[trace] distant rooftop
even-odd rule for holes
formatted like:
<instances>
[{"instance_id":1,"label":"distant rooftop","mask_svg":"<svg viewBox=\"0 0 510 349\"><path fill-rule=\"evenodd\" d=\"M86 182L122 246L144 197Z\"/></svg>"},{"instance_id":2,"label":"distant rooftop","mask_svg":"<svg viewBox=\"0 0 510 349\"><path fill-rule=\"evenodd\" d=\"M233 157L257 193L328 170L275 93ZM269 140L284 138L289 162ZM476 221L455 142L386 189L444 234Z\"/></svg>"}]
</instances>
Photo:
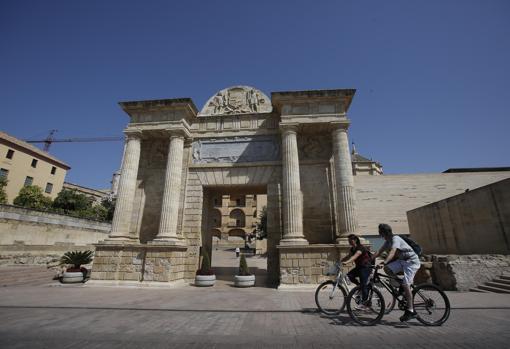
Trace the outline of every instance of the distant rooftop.
<instances>
[{"instance_id":1,"label":"distant rooftop","mask_svg":"<svg viewBox=\"0 0 510 349\"><path fill-rule=\"evenodd\" d=\"M510 167L477 167L475 168L451 168L444 171L442 172L445 173L454 173L473 172L495 172L506 171L510 171Z\"/></svg>"}]
</instances>

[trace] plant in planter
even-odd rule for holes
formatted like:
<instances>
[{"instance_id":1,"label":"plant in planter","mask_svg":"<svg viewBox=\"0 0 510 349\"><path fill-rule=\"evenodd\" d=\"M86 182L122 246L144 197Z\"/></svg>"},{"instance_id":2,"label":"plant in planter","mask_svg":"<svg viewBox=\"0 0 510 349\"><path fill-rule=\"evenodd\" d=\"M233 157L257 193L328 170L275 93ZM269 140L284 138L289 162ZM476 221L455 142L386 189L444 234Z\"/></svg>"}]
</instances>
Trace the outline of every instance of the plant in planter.
<instances>
[{"instance_id":1,"label":"plant in planter","mask_svg":"<svg viewBox=\"0 0 510 349\"><path fill-rule=\"evenodd\" d=\"M84 282L86 276L89 271L84 267L81 266L85 264L89 264L92 260L93 251L87 250L85 251L71 251L67 252L61 257L60 262L61 265L72 265L72 267L68 267L64 273L61 279L61 283L73 283Z\"/></svg>"},{"instance_id":2,"label":"plant in planter","mask_svg":"<svg viewBox=\"0 0 510 349\"><path fill-rule=\"evenodd\" d=\"M249 273L248 266L246 260L245 254L241 254L239 269L239 274L234 276L234 286L239 287L249 287L254 286L255 282L255 275Z\"/></svg>"},{"instance_id":3,"label":"plant in planter","mask_svg":"<svg viewBox=\"0 0 510 349\"><path fill-rule=\"evenodd\" d=\"M204 248L202 255L202 261L201 268L196 272L195 281L195 286L203 287L206 286L212 286L215 284L216 278L214 273L211 267L210 259L208 253Z\"/></svg>"}]
</instances>

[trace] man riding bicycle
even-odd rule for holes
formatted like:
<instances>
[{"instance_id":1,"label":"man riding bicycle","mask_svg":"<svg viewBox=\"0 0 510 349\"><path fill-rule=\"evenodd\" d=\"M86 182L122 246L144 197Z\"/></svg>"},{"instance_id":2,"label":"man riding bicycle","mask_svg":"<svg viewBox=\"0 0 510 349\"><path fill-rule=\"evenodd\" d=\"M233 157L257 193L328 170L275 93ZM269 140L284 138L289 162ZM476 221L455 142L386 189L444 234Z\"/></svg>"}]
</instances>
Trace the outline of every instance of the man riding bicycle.
<instances>
[{"instance_id":1,"label":"man riding bicycle","mask_svg":"<svg viewBox=\"0 0 510 349\"><path fill-rule=\"evenodd\" d=\"M382 264L386 273L390 275L395 275L400 272L404 272L404 277L402 284L407 305L407 308L404 313L400 318L400 321L404 322L416 317L417 314L413 308L413 303L411 290L410 286L412 285L415 275L421 264L418 256L411 247L403 239L398 236L393 234L392 229L388 224L379 224L378 228L380 236L384 238L386 242L384 244L372 257L374 261L384 251L389 250L389 253Z\"/></svg>"}]
</instances>

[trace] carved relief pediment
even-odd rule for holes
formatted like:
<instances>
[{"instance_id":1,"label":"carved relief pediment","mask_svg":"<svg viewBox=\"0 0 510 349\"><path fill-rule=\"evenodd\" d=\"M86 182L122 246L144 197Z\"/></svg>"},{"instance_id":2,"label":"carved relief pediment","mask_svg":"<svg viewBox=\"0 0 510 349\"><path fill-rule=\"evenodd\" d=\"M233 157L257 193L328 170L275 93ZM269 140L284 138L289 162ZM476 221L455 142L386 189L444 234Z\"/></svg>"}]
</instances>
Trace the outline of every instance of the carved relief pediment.
<instances>
[{"instance_id":1,"label":"carved relief pediment","mask_svg":"<svg viewBox=\"0 0 510 349\"><path fill-rule=\"evenodd\" d=\"M272 107L270 99L264 93L257 89L247 86L234 86L220 91L209 99L204 106L198 116L228 115L241 114L268 113L272 111Z\"/></svg>"}]
</instances>

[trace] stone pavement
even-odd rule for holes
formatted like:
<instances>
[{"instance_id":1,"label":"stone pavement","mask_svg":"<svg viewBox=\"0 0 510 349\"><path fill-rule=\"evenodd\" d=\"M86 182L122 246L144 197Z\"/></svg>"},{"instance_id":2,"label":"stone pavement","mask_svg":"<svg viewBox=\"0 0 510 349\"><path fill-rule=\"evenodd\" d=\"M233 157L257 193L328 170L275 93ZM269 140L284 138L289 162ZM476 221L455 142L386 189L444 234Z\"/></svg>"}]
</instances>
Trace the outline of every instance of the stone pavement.
<instances>
[{"instance_id":1,"label":"stone pavement","mask_svg":"<svg viewBox=\"0 0 510 349\"><path fill-rule=\"evenodd\" d=\"M329 318L316 313L312 288L286 291L260 287L239 290L224 283L221 287L201 288L185 285L171 288L103 287L87 285L60 285L54 281L37 286L7 286L0 289L0 348L225 348L241 346L251 348L325 348L329 347L384 348L471 348L475 347L494 348L510 347L510 295L448 292L453 307L450 319L442 327L426 327L414 320L405 325L398 322L401 311L394 311L383 319L382 323L373 327L360 327L351 322L347 314Z\"/></svg>"}]
</instances>

